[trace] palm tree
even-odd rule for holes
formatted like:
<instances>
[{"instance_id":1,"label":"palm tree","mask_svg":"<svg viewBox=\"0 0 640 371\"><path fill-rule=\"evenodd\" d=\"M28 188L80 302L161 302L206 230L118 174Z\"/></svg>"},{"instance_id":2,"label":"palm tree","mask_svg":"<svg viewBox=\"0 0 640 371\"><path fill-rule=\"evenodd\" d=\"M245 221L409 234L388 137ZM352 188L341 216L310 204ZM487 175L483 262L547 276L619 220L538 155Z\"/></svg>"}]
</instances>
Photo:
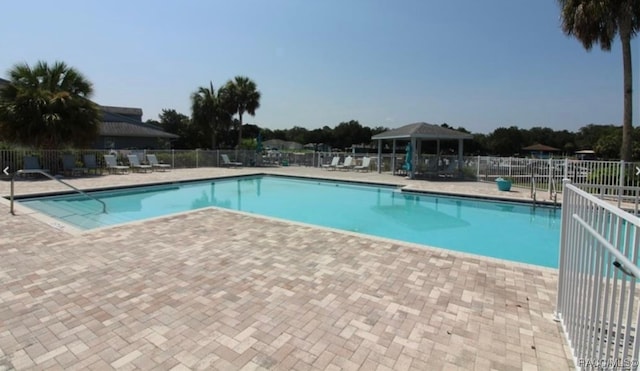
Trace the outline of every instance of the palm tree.
<instances>
[{"instance_id":1,"label":"palm tree","mask_svg":"<svg viewBox=\"0 0 640 371\"><path fill-rule=\"evenodd\" d=\"M583 45L586 50L590 50L594 44L599 44L602 50L609 51L616 34L620 35L622 47L624 81L623 85L624 95L623 136L621 151L621 156L624 161L631 161L632 155L632 73L631 40L640 29L640 0L558 0L561 10L562 26L563 30L567 35L576 37Z\"/></svg>"},{"instance_id":2,"label":"palm tree","mask_svg":"<svg viewBox=\"0 0 640 371\"><path fill-rule=\"evenodd\" d=\"M232 106L229 102L228 95L224 87L219 89L217 95L214 88L211 81L209 88L203 87L199 87L197 91L193 93L191 97L192 105L192 117L194 124L201 128L205 134L209 136L211 140L211 149L217 149L217 138L220 131L226 128L230 125L232 113Z\"/></svg>"},{"instance_id":3,"label":"palm tree","mask_svg":"<svg viewBox=\"0 0 640 371\"><path fill-rule=\"evenodd\" d=\"M92 85L81 73L62 62L55 62L52 66L40 60L33 68L26 64L17 64L9 72L10 83L0 90L0 131L4 139L38 148L57 148L62 145L84 146L92 142L99 135L100 115L99 107L90 100L93 90Z\"/></svg>"},{"instance_id":4,"label":"palm tree","mask_svg":"<svg viewBox=\"0 0 640 371\"><path fill-rule=\"evenodd\" d=\"M238 143L236 148L239 148L242 138L243 115L245 112L254 117L256 111L260 106L260 101L261 95L257 88L256 83L247 77L243 76L236 76L234 79L227 82L226 87L234 106L234 115L236 112L239 116L238 127Z\"/></svg>"}]
</instances>

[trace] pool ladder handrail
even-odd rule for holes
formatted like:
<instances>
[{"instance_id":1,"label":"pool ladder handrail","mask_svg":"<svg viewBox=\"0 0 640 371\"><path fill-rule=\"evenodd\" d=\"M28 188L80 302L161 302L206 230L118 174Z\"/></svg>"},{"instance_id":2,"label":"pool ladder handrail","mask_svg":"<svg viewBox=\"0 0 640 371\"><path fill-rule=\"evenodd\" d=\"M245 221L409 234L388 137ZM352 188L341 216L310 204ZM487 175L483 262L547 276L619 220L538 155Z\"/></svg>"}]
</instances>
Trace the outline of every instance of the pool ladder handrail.
<instances>
[{"instance_id":1,"label":"pool ladder handrail","mask_svg":"<svg viewBox=\"0 0 640 371\"><path fill-rule=\"evenodd\" d=\"M557 191L555 178L553 176L549 179L551 179L550 196L553 200L553 203L554 207L557 207L557 196L558 192Z\"/></svg>"},{"instance_id":2,"label":"pool ladder handrail","mask_svg":"<svg viewBox=\"0 0 640 371\"><path fill-rule=\"evenodd\" d=\"M15 216L14 205L14 181L16 175L27 174L33 174L35 173L43 175L53 180L57 181L81 194L102 204L102 213L107 213L106 207L106 203L90 195L74 186L59 179L53 176L47 172L43 170L39 169L31 169L27 170L19 170L11 177L10 198L10 213Z\"/></svg>"},{"instance_id":3,"label":"pool ladder handrail","mask_svg":"<svg viewBox=\"0 0 640 371\"><path fill-rule=\"evenodd\" d=\"M531 175L530 190L530 197L532 198L534 208L536 205L536 188L535 175L533 174Z\"/></svg>"}]
</instances>

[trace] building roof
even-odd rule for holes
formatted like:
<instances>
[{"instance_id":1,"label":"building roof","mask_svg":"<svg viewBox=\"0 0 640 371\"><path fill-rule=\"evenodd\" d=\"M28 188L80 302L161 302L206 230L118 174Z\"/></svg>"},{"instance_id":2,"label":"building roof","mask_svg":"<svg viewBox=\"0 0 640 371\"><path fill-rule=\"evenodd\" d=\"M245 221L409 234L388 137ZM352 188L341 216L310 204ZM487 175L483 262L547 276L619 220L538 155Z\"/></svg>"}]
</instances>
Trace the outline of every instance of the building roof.
<instances>
[{"instance_id":1,"label":"building roof","mask_svg":"<svg viewBox=\"0 0 640 371\"><path fill-rule=\"evenodd\" d=\"M124 107L108 106L102 106L101 104L100 108L103 112L108 113L123 115L133 115L142 116L143 112L141 108Z\"/></svg>"},{"instance_id":2,"label":"building roof","mask_svg":"<svg viewBox=\"0 0 640 371\"><path fill-rule=\"evenodd\" d=\"M549 152L554 152L559 151L561 150L550 146L549 146L537 143L523 148L522 149L526 151L530 151Z\"/></svg>"},{"instance_id":3,"label":"building roof","mask_svg":"<svg viewBox=\"0 0 640 371\"><path fill-rule=\"evenodd\" d=\"M413 138L428 139L471 139L474 137L470 134L447 128L437 125L421 122L410 124L375 135L371 138L374 140L387 139L409 139Z\"/></svg>"},{"instance_id":4,"label":"building roof","mask_svg":"<svg viewBox=\"0 0 640 371\"><path fill-rule=\"evenodd\" d=\"M178 138L180 136L163 131L155 126L143 123L117 122L108 121L106 122L102 122L100 126L100 136L125 137L143 137L166 138L170 139L173 138Z\"/></svg>"}]
</instances>

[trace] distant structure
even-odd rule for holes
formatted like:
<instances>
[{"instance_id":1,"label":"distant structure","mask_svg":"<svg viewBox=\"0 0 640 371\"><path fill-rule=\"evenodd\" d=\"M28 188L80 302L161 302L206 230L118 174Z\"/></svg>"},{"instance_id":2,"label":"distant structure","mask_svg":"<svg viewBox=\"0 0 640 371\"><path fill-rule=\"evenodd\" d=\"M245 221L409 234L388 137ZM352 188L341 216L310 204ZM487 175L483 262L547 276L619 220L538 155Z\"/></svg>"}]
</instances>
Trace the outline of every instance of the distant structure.
<instances>
[{"instance_id":1,"label":"distant structure","mask_svg":"<svg viewBox=\"0 0 640 371\"><path fill-rule=\"evenodd\" d=\"M170 141L180 136L163 131L160 127L142 122L143 111L139 108L106 106L100 106L102 117L102 121L100 129L100 135L94 144L94 148L115 149L157 149L170 148Z\"/></svg>"},{"instance_id":2,"label":"distant structure","mask_svg":"<svg viewBox=\"0 0 640 371\"><path fill-rule=\"evenodd\" d=\"M102 121L100 127L99 136L92 145L92 148L101 149L159 149L170 148L170 141L176 139L180 136L163 131L160 127L142 122L143 112L141 108L106 106L99 106L101 113ZM10 81L0 78L0 89L10 84Z\"/></svg>"},{"instance_id":3,"label":"distant structure","mask_svg":"<svg viewBox=\"0 0 640 371\"><path fill-rule=\"evenodd\" d=\"M594 150L589 149L585 149L585 150L576 151L575 153L578 160L596 160L597 158Z\"/></svg>"},{"instance_id":4,"label":"distant structure","mask_svg":"<svg viewBox=\"0 0 640 371\"><path fill-rule=\"evenodd\" d=\"M299 150L303 149L303 145L301 143L290 141L286 141L278 139L274 139L270 140L267 140L262 143L265 149L270 148L268 149L287 150Z\"/></svg>"},{"instance_id":5,"label":"distant structure","mask_svg":"<svg viewBox=\"0 0 640 371\"><path fill-rule=\"evenodd\" d=\"M522 150L530 153L531 157L544 159L552 157L554 153L560 152L560 149L549 146L542 144L536 143L536 144L522 148Z\"/></svg>"}]
</instances>

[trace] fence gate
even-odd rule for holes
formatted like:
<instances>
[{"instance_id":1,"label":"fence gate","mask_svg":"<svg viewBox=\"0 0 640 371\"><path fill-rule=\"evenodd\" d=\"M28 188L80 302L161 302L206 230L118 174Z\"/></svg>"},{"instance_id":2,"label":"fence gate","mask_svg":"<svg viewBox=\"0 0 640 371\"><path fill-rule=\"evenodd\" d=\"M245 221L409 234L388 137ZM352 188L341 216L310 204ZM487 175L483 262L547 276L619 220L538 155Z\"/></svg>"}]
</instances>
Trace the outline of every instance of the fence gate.
<instances>
[{"instance_id":1,"label":"fence gate","mask_svg":"<svg viewBox=\"0 0 640 371\"><path fill-rule=\"evenodd\" d=\"M581 369L612 369L637 370L640 350L637 328L640 319L639 294L637 284L640 274L638 267L638 253L640 238L640 219L567 183L564 188L563 197L557 308L556 316L561 323L572 350L576 366Z\"/></svg>"}]
</instances>

